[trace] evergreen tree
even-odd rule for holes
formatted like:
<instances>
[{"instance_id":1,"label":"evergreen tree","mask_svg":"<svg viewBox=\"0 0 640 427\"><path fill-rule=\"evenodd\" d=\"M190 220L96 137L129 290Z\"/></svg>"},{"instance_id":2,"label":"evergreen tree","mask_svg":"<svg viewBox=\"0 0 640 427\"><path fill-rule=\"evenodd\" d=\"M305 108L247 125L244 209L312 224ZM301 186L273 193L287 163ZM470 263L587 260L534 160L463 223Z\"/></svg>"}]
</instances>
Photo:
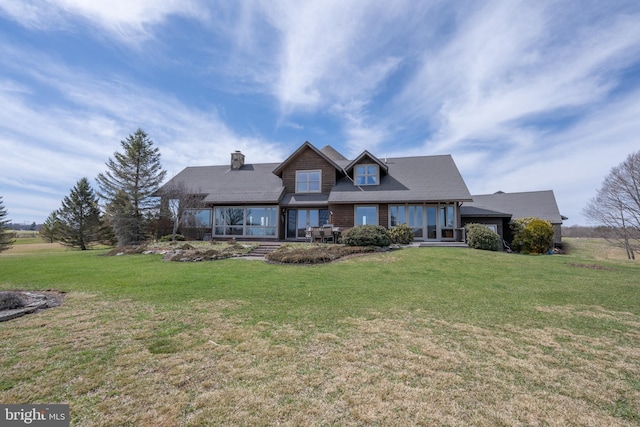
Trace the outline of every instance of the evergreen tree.
<instances>
[{"instance_id":1,"label":"evergreen tree","mask_svg":"<svg viewBox=\"0 0 640 427\"><path fill-rule=\"evenodd\" d=\"M14 233L10 231L8 227L10 220L5 218L8 213L3 204L2 197L0 195L0 252L1 252L10 248L13 242Z\"/></svg>"},{"instance_id":2,"label":"evergreen tree","mask_svg":"<svg viewBox=\"0 0 640 427\"><path fill-rule=\"evenodd\" d=\"M121 246L140 241L140 230L139 226L140 222L135 214L135 210L128 195L124 190L117 192L113 201L106 206L106 216L110 224L116 239L117 243Z\"/></svg>"},{"instance_id":3,"label":"evergreen tree","mask_svg":"<svg viewBox=\"0 0 640 427\"><path fill-rule=\"evenodd\" d=\"M146 220L149 216L149 212L156 210L159 206L159 200L152 195L158 190L167 172L161 168L159 148L153 146L153 142L142 129L138 129L133 135L129 135L126 140L120 142L124 151L114 153L114 158L110 158L106 164L108 170L98 175L97 180L99 187L98 197L105 199L110 222L118 239L118 244L123 245L142 242L146 237Z\"/></svg>"},{"instance_id":4,"label":"evergreen tree","mask_svg":"<svg viewBox=\"0 0 640 427\"><path fill-rule=\"evenodd\" d=\"M60 226L60 221L57 215L57 211L53 211L47 218L43 224L39 232L40 236L45 240L51 243L55 242L59 238Z\"/></svg>"},{"instance_id":5,"label":"evergreen tree","mask_svg":"<svg viewBox=\"0 0 640 427\"><path fill-rule=\"evenodd\" d=\"M56 237L60 242L67 246L78 247L83 250L87 250L87 245L91 243L99 240L101 223L100 218L100 211L98 207L98 200L86 177L82 178L71 191L69 196L65 197L62 202L62 206L55 214L59 221L59 232Z\"/></svg>"}]
</instances>

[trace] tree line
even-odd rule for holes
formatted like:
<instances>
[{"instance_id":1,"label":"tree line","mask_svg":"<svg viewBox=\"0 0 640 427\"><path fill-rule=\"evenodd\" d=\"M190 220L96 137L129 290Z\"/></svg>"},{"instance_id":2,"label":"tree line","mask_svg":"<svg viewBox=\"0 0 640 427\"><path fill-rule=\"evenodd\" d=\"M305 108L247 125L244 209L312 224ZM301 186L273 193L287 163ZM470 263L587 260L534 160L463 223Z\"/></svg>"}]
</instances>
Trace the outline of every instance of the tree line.
<instances>
[{"instance_id":1,"label":"tree line","mask_svg":"<svg viewBox=\"0 0 640 427\"><path fill-rule=\"evenodd\" d=\"M51 213L40 227L39 234L48 242L57 242L84 250L97 243L122 246L142 243L161 230L168 230L174 238L189 209L201 207L201 199L193 196L193 191L182 185L164 187L164 204L158 192L167 172L162 168L160 151L146 133L140 128L121 142L121 151L116 152L106 163L107 170L96 176L97 190L92 189L87 177L81 178L62 201L60 208ZM10 231L10 223L0 195L0 251L10 248L14 235Z\"/></svg>"},{"instance_id":2,"label":"tree line","mask_svg":"<svg viewBox=\"0 0 640 427\"><path fill-rule=\"evenodd\" d=\"M141 243L149 238L150 224L157 218L159 210L159 199L154 195L165 177L166 171L162 169L159 149L141 128L121 142L121 150L106 162L107 170L97 175L97 191L93 189L86 177L81 178L61 202L61 207L50 214L43 224L40 233L46 239L84 250L90 245L99 242L121 246Z\"/></svg>"},{"instance_id":3,"label":"tree line","mask_svg":"<svg viewBox=\"0 0 640 427\"><path fill-rule=\"evenodd\" d=\"M52 212L41 226L40 235L50 242L57 242L84 250L98 242L109 244L126 245L135 244L148 240L152 224L161 216L159 199L155 194L166 175L166 171L162 169L159 149L141 128L121 142L122 151L116 153L106 162L107 170L97 175L98 190L94 190L86 177L81 178L62 201L60 208ZM7 213L0 196L0 251L9 248L13 242L13 233L9 232Z\"/></svg>"}]
</instances>

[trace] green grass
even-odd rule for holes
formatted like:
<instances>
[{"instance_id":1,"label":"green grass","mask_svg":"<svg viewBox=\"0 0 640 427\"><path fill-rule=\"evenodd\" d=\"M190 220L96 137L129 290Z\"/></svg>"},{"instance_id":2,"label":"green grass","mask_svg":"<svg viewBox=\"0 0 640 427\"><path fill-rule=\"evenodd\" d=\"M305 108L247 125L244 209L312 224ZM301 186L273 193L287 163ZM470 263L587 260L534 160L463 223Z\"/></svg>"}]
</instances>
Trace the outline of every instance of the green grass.
<instances>
[{"instance_id":1,"label":"green grass","mask_svg":"<svg viewBox=\"0 0 640 427\"><path fill-rule=\"evenodd\" d=\"M330 264L309 266L279 265L241 259L196 263L163 262L158 255L103 256L105 251L56 250L0 256L0 289L56 289L69 293L62 307L0 325L0 333L8 336L0 346L0 401L71 402L76 423L199 425L208 423L257 425L279 421L284 424L387 425L415 424L416 420L435 425L477 425L556 424L633 425L638 423L640 364L640 263L599 256L595 241L569 240L570 255L528 256L452 248L414 248L351 258ZM125 416L118 412L124 401L132 404ZM130 377L140 378L136 389L127 382Z\"/></svg>"},{"instance_id":2,"label":"green grass","mask_svg":"<svg viewBox=\"0 0 640 427\"><path fill-rule=\"evenodd\" d=\"M546 316L536 311L537 306L574 304L602 306L607 309L629 311L638 314L640 303L637 279L638 269L635 264L614 264L608 271L576 267L574 258L566 256L524 256L482 251L441 248L419 249L415 248L357 258L327 265L311 266L274 265L237 259L202 263L163 263L159 256L142 255L126 256L100 256L101 251L67 251L20 257L0 257L2 288L59 289L68 292L92 292L111 299L132 299L163 306L181 305L192 301L241 300L248 303L235 310L249 321L290 322L294 319L332 324L347 316L361 317L372 311L389 313L398 308L405 310L424 310L446 320L489 324L509 322L520 326L545 322ZM582 325L586 333L593 328L589 325Z\"/></svg>"}]
</instances>

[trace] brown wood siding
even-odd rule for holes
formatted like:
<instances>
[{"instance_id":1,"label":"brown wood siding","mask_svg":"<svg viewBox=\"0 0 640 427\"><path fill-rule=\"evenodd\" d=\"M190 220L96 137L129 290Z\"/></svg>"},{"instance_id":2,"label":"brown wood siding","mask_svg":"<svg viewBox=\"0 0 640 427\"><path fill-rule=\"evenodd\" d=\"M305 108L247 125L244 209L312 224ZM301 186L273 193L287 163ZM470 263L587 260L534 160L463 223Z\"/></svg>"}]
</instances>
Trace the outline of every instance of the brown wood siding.
<instances>
[{"instance_id":1,"label":"brown wood siding","mask_svg":"<svg viewBox=\"0 0 640 427\"><path fill-rule=\"evenodd\" d=\"M336 182L336 172L335 168L311 149L307 148L294 159L290 163L282 172L282 177L285 188L285 193L295 193L296 171L307 170L322 170L322 175L321 193L329 193Z\"/></svg>"},{"instance_id":2,"label":"brown wood siding","mask_svg":"<svg viewBox=\"0 0 640 427\"><path fill-rule=\"evenodd\" d=\"M355 226L355 205L351 204L340 204L338 205L330 205L329 209L333 212L332 220L334 225L341 228L350 228ZM378 208L378 224L388 229L389 220L388 222L388 204L377 204ZM376 204L363 204L368 206Z\"/></svg>"},{"instance_id":3,"label":"brown wood siding","mask_svg":"<svg viewBox=\"0 0 640 427\"><path fill-rule=\"evenodd\" d=\"M345 229L346 228L350 228L354 226L354 205L340 205L330 205L329 210L334 213L331 218L334 226Z\"/></svg>"},{"instance_id":4,"label":"brown wood siding","mask_svg":"<svg viewBox=\"0 0 640 427\"><path fill-rule=\"evenodd\" d=\"M378 224L386 228L389 228L389 217L388 204L379 204L378 207Z\"/></svg>"}]
</instances>

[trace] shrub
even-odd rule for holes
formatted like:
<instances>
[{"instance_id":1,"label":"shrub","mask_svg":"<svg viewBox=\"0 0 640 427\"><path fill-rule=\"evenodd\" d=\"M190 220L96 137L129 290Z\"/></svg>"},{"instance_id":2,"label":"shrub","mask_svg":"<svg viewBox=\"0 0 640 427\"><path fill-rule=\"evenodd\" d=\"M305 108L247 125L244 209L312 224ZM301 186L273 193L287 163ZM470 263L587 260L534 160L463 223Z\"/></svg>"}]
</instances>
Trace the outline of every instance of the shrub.
<instances>
[{"instance_id":1,"label":"shrub","mask_svg":"<svg viewBox=\"0 0 640 427\"><path fill-rule=\"evenodd\" d=\"M537 218L521 218L512 222L511 228L514 233L514 238L512 244L512 249L526 254L529 253L540 254L547 253L553 246L553 240L554 230L552 225L547 221Z\"/></svg>"},{"instance_id":2,"label":"shrub","mask_svg":"<svg viewBox=\"0 0 640 427\"><path fill-rule=\"evenodd\" d=\"M523 244L522 239L522 234L521 234L526 227L536 217L523 217L511 221L511 223L509 224L513 237L511 244L512 250L516 252L521 252Z\"/></svg>"},{"instance_id":3,"label":"shrub","mask_svg":"<svg viewBox=\"0 0 640 427\"><path fill-rule=\"evenodd\" d=\"M342 243L349 246L377 246L382 247L391 245L391 241L389 233L384 227L371 225L361 225L348 230L342 234Z\"/></svg>"},{"instance_id":4,"label":"shrub","mask_svg":"<svg viewBox=\"0 0 640 427\"><path fill-rule=\"evenodd\" d=\"M410 244L414 239L413 229L406 224L401 224L394 227L389 230L389 234L392 242L399 244Z\"/></svg>"},{"instance_id":5,"label":"shrub","mask_svg":"<svg viewBox=\"0 0 640 427\"><path fill-rule=\"evenodd\" d=\"M374 252L376 250L372 246L362 247L335 245L320 245L315 244L311 245L282 245L276 250L266 255L266 259L271 262L294 264L315 264L328 262L350 255Z\"/></svg>"},{"instance_id":6,"label":"shrub","mask_svg":"<svg viewBox=\"0 0 640 427\"><path fill-rule=\"evenodd\" d=\"M501 241L500 236L485 225L481 224L468 224L465 226L466 230L467 243L470 247L476 249L496 251L501 250Z\"/></svg>"},{"instance_id":7,"label":"shrub","mask_svg":"<svg viewBox=\"0 0 640 427\"><path fill-rule=\"evenodd\" d=\"M160 240L162 242L168 242L173 241L173 237L172 234L168 234L161 237ZM184 235L180 234L176 234L175 237L175 241L185 241L186 239Z\"/></svg>"},{"instance_id":8,"label":"shrub","mask_svg":"<svg viewBox=\"0 0 640 427\"><path fill-rule=\"evenodd\" d=\"M9 310L24 307L25 303L20 294L16 292L12 292L8 291L9 292L0 292L0 310Z\"/></svg>"}]
</instances>

